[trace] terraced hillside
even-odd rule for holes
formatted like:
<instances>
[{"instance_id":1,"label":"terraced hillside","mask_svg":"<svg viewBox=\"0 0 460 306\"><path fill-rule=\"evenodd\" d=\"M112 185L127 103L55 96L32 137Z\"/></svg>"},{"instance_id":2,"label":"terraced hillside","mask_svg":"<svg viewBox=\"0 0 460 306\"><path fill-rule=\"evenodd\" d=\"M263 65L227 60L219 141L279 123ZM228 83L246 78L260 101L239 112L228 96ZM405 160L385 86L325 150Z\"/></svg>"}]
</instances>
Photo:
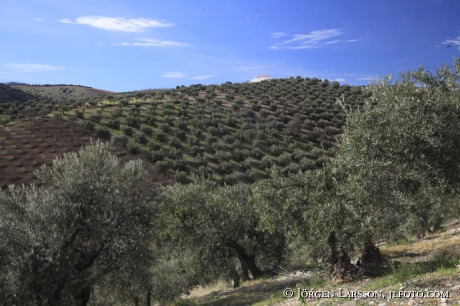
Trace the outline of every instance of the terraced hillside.
<instances>
[{"instance_id":1,"label":"terraced hillside","mask_svg":"<svg viewBox=\"0 0 460 306\"><path fill-rule=\"evenodd\" d=\"M14 121L5 125L1 131L0 140L4 142L1 162L6 174L1 183L3 189L10 183L35 182L32 174L34 165L38 166L67 151L77 151L81 145L89 143L89 137L110 140L119 153L123 151L127 158L142 158L155 175L159 183L177 182L188 183L194 174L208 176L220 183L233 184L238 183L247 184L266 177L272 164L281 169L285 174L319 168L327 159L336 155L336 135L340 134L346 117L343 107L336 103L338 98L343 99L347 107L359 107L365 99L362 89L325 80L296 78L278 79L257 83L229 83L207 86L201 85L183 86L168 90L151 90L65 100L47 99L32 103L6 103L0 109L0 116ZM21 146L25 140L29 146L43 147L46 153L16 154L14 146ZM54 114L68 120L48 120ZM82 140L83 130L89 133ZM22 151L29 152L29 148L23 147ZM13 155L17 159L8 161ZM34 132L35 136L27 136Z\"/></svg>"},{"instance_id":2,"label":"terraced hillside","mask_svg":"<svg viewBox=\"0 0 460 306\"><path fill-rule=\"evenodd\" d=\"M342 107L336 103L337 98L343 97L349 106L356 107L363 103L364 96L360 87L341 86L336 82L330 83L326 80L292 78L255 83L234 84L226 83L219 86L196 85L164 91L148 91L118 94L102 101L94 107L74 110L64 114L69 118L76 118L77 122L92 129L98 135L126 147L131 153L144 152L156 166L159 172L175 176L176 181L187 182L192 174L209 176L213 179L225 184L249 183L267 176L268 169L274 164L286 174L313 169L321 166L327 159L334 156L336 148L335 135L340 134L346 116Z\"/></svg>"}]
</instances>

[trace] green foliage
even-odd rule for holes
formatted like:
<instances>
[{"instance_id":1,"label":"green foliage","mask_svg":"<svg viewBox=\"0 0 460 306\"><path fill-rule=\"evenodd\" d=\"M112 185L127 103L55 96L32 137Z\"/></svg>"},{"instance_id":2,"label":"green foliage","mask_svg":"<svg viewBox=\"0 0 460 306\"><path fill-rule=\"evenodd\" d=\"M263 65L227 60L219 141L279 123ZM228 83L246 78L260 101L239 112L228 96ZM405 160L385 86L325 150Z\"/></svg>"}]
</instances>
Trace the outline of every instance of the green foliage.
<instances>
[{"instance_id":1,"label":"green foliage","mask_svg":"<svg viewBox=\"0 0 460 306\"><path fill-rule=\"evenodd\" d=\"M0 208L1 214L0 231L1 241L0 252L9 256L1 256L0 295L2 303L10 305L75 305L81 302L81 295L89 296L94 293L93 288L104 287L109 292L126 292L135 287L146 293L152 259L151 241L153 230L151 223L154 217L152 205L148 204L153 198L152 187L146 188L146 172L140 161L130 161L123 164L108 152L107 146L100 143L95 143L75 153L66 153L63 158L54 159L52 167L44 166L34 173L48 186L45 190L33 187L10 188L8 193L0 192Z\"/></svg>"},{"instance_id":2,"label":"green foliage","mask_svg":"<svg viewBox=\"0 0 460 306\"><path fill-rule=\"evenodd\" d=\"M238 177L234 174L228 174L224 176L222 180L223 184L228 185L235 185L237 182Z\"/></svg>"},{"instance_id":3,"label":"green foliage","mask_svg":"<svg viewBox=\"0 0 460 306\"><path fill-rule=\"evenodd\" d=\"M129 153L134 154L138 154L140 152L140 148L138 144L133 142L129 142L126 144L126 148Z\"/></svg>"},{"instance_id":4,"label":"green foliage","mask_svg":"<svg viewBox=\"0 0 460 306\"><path fill-rule=\"evenodd\" d=\"M126 135L113 135L111 138L111 143L117 145L122 146L120 147L125 147L128 142L128 139Z\"/></svg>"},{"instance_id":5,"label":"green foliage","mask_svg":"<svg viewBox=\"0 0 460 306\"><path fill-rule=\"evenodd\" d=\"M124 135L130 136L134 135L132 134L134 133L132 128L126 125L121 125L120 129Z\"/></svg>"},{"instance_id":6,"label":"green foliage","mask_svg":"<svg viewBox=\"0 0 460 306\"><path fill-rule=\"evenodd\" d=\"M96 130L96 135L101 138L105 139L109 139L111 138L111 134L109 130L105 127L103 125L102 127L98 127Z\"/></svg>"},{"instance_id":7,"label":"green foliage","mask_svg":"<svg viewBox=\"0 0 460 306\"><path fill-rule=\"evenodd\" d=\"M398 266L397 266L392 262L390 262L390 267L392 272L390 276L390 277L393 281L393 283L403 283L416 277L417 277L418 274L416 266L414 263L409 262L408 258L403 258L400 262Z\"/></svg>"},{"instance_id":8,"label":"green foliage","mask_svg":"<svg viewBox=\"0 0 460 306\"><path fill-rule=\"evenodd\" d=\"M136 132L133 136L135 142L136 142L140 144L145 144L147 143L147 139L144 133L142 132Z\"/></svg>"},{"instance_id":9,"label":"green foliage","mask_svg":"<svg viewBox=\"0 0 460 306\"><path fill-rule=\"evenodd\" d=\"M291 161L291 154L287 153L283 153L278 157L277 161L279 161L277 162L284 166L288 165Z\"/></svg>"},{"instance_id":10,"label":"green foliage","mask_svg":"<svg viewBox=\"0 0 460 306\"><path fill-rule=\"evenodd\" d=\"M162 161L165 157L165 153L163 149L159 149L161 150L155 150L150 153L150 157L153 162Z\"/></svg>"},{"instance_id":11,"label":"green foliage","mask_svg":"<svg viewBox=\"0 0 460 306\"><path fill-rule=\"evenodd\" d=\"M176 174L174 175L174 179L176 183L185 183L187 180L186 173L183 171L176 171Z\"/></svg>"},{"instance_id":12,"label":"green foliage","mask_svg":"<svg viewBox=\"0 0 460 306\"><path fill-rule=\"evenodd\" d=\"M158 171L162 173L166 173L171 167L172 166L170 162L168 161L161 160L156 162L155 165ZM153 155L153 152L152 153Z\"/></svg>"}]
</instances>

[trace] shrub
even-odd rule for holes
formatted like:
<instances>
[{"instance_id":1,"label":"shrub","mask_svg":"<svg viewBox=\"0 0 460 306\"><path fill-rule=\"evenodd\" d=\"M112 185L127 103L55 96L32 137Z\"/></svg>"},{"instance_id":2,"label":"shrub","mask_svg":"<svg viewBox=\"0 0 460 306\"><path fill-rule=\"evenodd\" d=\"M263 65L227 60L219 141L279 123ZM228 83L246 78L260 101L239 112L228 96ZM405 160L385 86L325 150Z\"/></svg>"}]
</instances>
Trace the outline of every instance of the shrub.
<instances>
[{"instance_id":1,"label":"shrub","mask_svg":"<svg viewBox=\"0 0 460 306\"><path fill-rule=\"evenodd\" d=\"M234 139L232 135L228 134L223 136L223 140L227 143L232 144L234 141Z\"/></svg>"},{"instance_id":2,"label":"shrub","mask_svg":"<svg viewBox=\"0 0 460 306\"><path fill-rule=\"evenodd\" d=\"M198 175L203 177L207 178L211 176L212 176L213 173L208 167L204 166L200 166L198 169Z\"/></svg>"},{"instance_id":3,"label":"shrub","mask_svg":"<svg viewBox=\"0 0 460 306\"><path fill-rule=\"evenodd\" d=\"M150 157L153 162L155 162L163 160L165 157L165 155L164 150L160 149L161 150L155 150L151 152Z\"/></svg>"},{"instance_id":4,"label":"shrub","mask_svg":"<svg viewBox=\"0 0 460 306\"><path fill-rule=\"evenodd\" d=\"M187 138L187 143L192 146L198 145L200 141L200 139L194 135L189 135Z\"/></svg>"},{"instance_id":5,"label":"shrub","mask_svg":"<svg viewBox=\"0 0 460 306\"><path fill-rule=\"evenodd\" d=\"M113 118L109 120L108 125L110 127L115 129L119 129L120 127L120 123L117 119Z\"/></svg>"},{"instance_id":6,"label":"shrub","mask_svg":"<svg viewBox=\"0 0 460 306\"><path fill-rule=\"evenodd\" d=\"M140 123L140 121L139 117L129 116L125 118L125 124L131 127L139 127Z\"/></svg>"},{"instance_id":7,"label":"shrub","mask_svg":"<svg viewBox=\"0 0 460 306\"><path fill-rule=\"evenodd\" d=\"M274 155L275 155L279 156L283 151L283 150L280 146L274 145L273 144L270 148L270 152Z\"/></svg>"},{"instance_id":8,"label":"shrub","mask_svg":"<svg viewBox=\"0 0 460 306\"><path fill-rule=\"evenodd\" d=\"M133 143L129 142L126 144L126 148L128 152L132 154L136 154L139 153L140 149L138 144L137 143Z\"/></svg>"},{"instance_id":9,"label":"shrub","mask_svg":"<svg viewBox=\"0 0 460 306\"><path fill-rule=\"evenodd\" d=\"M241 164L241 167L245 170L247 170L251 168L251 163L249 159L244 160Z\"/></svg>"},{"instance_id":10,"label":"shrub","mask_svg":"<svg viewBox=\"0 0 460 306\"><path fill-rule=\"evenodd\" d=\"M133 135L133 131L132 128L126 125L121 125L120 130L121 128L121 130L124 135L131 136Z\"/></svg>"},{"instance_id":11,"label":"shrub","mask_svg":"<svg viewBox=\"0 0 460 306\"><path fill-rule=\"evenodd\" d=\"M235 160L239 161L243 161L247 156L246 152L240 149L234 149L232 153L232 156Z\"/></svg>"},{"instance_id":12,"label":"shrub","mask_svg":"<svg viewBox=\"0 0 460 306\"><path fill-rule=\"evenodd\" d=\"M261 166L265 168L269 168L273 165L273 161L270 157L266 156L264 156L261 160L260 162Z\"/></svg>"},{"instance_id":13,"label":"shrub","mask_svg":"<svg viewBox=\"0 0 460 306\"><path fill-rule=\"evenodd\" d=\"M324 157L319 157L316 161L316 165L319 166L323 166L329 159L330 158Z\"/></svg>"},{"instance_id":14,"label":"shrub","mask_svg":"<svg viewBox=\"0 0 460 306\"><path fill-rule=\"evenodd\" d=\"M161 161L157 161L155 164L155 165L157 169L160 173L166 173L171 167L171 163L167 161L163 161L163 160Z\"/></svg>"},{"instance_id":15,"label":"shrub","mask_svg":"<svg viewBox=\"0 0 460 306\"><path fill-rule=\"evenodd\" d=\"M226 152L222 151L217 151L214 155L214 156L218 161L220 163L224 161L228 161L230 159L230 155Z\"/></svg>"},{"instance_id":16,"label":"shrub","mask_svg":"<svg viewBox=\"0 0 460 306\"><path fill-rule=\"evenodd\" d=\"M97 114L93 114L89 116L89 120L91 120L91 121L99 123L101 121L102 117L101 115Z\"/></svg>"},{"instance_id":17,"label":"shrub","mask_svg":"<svg viewBox=\"0 0 460 306\"><path fill-rule=\"evenodd\" d=\"M208 135L206 138L206 142L209 144L212 144L218 141L218 138L217 137L212 135Z\"/></svg>"},{"instance_id":18,"label":"shrub","mask_svg":"<svg viewBox=\"0 0 460 306\"><path fill-rule=\"evenodd\" d=\"M173 134L174 136L182 141L184 141L186 138L186 134L184 130L181 130L177 128L174 128L173 130Z\"/></svg>"},{"instance_id":19,"label":"shrub","mask_svg":"<svg viewBox=\"0 0 460 306\"><path fill-rule=\"evenodd\" d=\"M197 161L198 165L207 166L208 162L208 160L206 156L200 154L196 154L198 155L194 158L196 158L196 163Z\"/></svg>"},{"instance_id":20,"label":"shrub","mask_svg":"<svg viewBox=\"0 0 460 306\"><path fill-rule=\"evenodd\" d=\"M144 122L149 125L152 126L154 126L156 121L154 116L150 114L146 114L144 118Z\"/></svg>"},{"instance_id":21,"label":"shrub","mask_svg":"<svg viewBox=\"0 0 460 306\"><path fill-rule=\"evenodd\" d=\"M257 147L258 148L254 148L252 151L253 156L258 159L262 158L265 154L261 149Z\"/></svg>"},{"instance_id":22,"label":"shrub","mask_svg":"<svg viewBox=\"0 0 460 306\"><path fill-rule=\"evenodd\" d=\"M288 153L284 153L280 155L277 160L280 164L285 166L289 164L291 161L291 154Z\"/></svg>"},{"instance_id":23,"label":"shrub","mask_svg":"<svg viewBox=\"0 0 460 306\"><path fill-rule=\"evenodd\" d=\"M192 147L189 154L192 156L195 156L200 153L204 152L204 147L200 146L192 146Z\"/></svg>"},{"instance_id":24,"label":"shrub","mask_svg":"<svg viewBox=\"0 0 460 306\"><path fill-rule=\"evenodd\" d=\"M171 128L168 124L164 123L160 125L160 129L164 132L167 133L169 132Z\"/></svg>"},{"instance_id":25,"label":"shrub","mask_svg":"<svg viewBox=\"0 0 460 306\"><path fill-rule=\"evenodd\" d=\"M187 162L185 160L181 159L178 159L174 161L172 166L175 170L180 171L186 171L187 169Z\"/></svg>"},{"instance_id":26,"label":"shrub","mask_svg":"<svg viewBox=\"0 0 460 306\"><path fill-rule=\"evenodd\" d=\"M111 137L111 143L117 145L122 146L120 147L125 147L128 141L128 139L126 135L115 135Z\"/></svg>"},{"instance_id":27,"label":"shrub","mask_svg":"<svg viewBox=\"0 0 460 306\"><path fill-rule=\"evenodd\" d=\"M219 170L225 173L229 173L232 172L232 168L230 163L225 161L219 163L218 168Z\"/></svg>"},{"instance_id":28,"label":"shrub","mask_svg":"<svg viewBox=\"0 0 460 306\"><path fill-rule=\"evenodd\" d=\"M183 171L176 171L175 176L174 174L174 179L176 183L186 183L187 179L187 176L185 172Z\"/></svg>"},{"instance_id":29,"label":"shrub","mask_svg":"<svg viewBox=\"0 0 460 306\"><path fill-rule=\"evenodd\" d=\"M153 136L154 139L162 142L166 140L166 134L164 132L160 131L156 130L158 131L154 131L152 136Z\"/></svg>"},{"instance_id":30,"label":"shrub","mask_svg":"<svg viewBox=\"0 0 460 306\"><path fill-rule=\"evenodd\" d=\"M152 141L149 141L147 145L148 148L152 150L158 150L162 147L157 143Z\"/></svg>"},{"instance_id":31,"label":"shrub","mask_svg":"<svg viewBox=\"0 0 460 306\"><path fill-rule=\"evenodd\" d=\"M302 171L312 170L316 168L316 163L314 161L308 160L308 159L304 157L299 161L299 165Z\"/></svg>"},{"instance_id":32,"label":"shrub","mask_svg":"<svg viewBox=\"0 0 460 306\"><path fill-rule=\"evenodd\" d=\"M298 165L294 164L291 164L287 166L282 170L282 174L284 175L288 175L289 173L293 174L297 174L301 169Z\"/></svg>"},{"instance_id":33,"label":"shrub","mask_svg":"<svg viewBox=\"0 0 460 306\"><path fill-rule=\"evenodd\" d=\"M314 149L310 151L310 155L315 158L318 158L324 154L323 150L322 150L318 148L314 148Z\"/></svg>"},{"instance_id":34,"label":"shrub","mask_svg":"<svg viewBox=\"0 0 460 306\"><path fill-rule=\"evenodd\" d=\"M93 122L86 120L84 120L82 124L83 128L84 128L92 132L95 130L95 126Z\"/></svg>"},{"instance_id":35,"label":"shrub","mask_svg":"<svg viewBox=\"0 0 460 306\"><path fill-rule=\"evenodd\" d=\"M175 160L182 158L183 152L181 150L174 147L172 148L171 148L168 155L169 155L169 157Z\"/></svg>"},{"instance_id":36,"label":"shrub","mask_svg":"<svg viewBox=\"0 0 460 306\"><path fill-rule=\"evenodd\" d=\"M224 184L229 185L233 185L237 183L237 176L234 174L228 174L226 175L225 175L222 181Z\"/></svg>"},{"instance_id":37,"label":"shrub","mask_svg":"<svg viewBox=\"0 0 460 306\"><path fill-rule=\"evenodd\" d=\"M82 111L76 110L75 112L75 116L78 118L83 119L84 117L84 113Z\"/></svg>"},{"instance_id":38,"label":"shrub","mask_svg":"<svg viewBox=\"0 0 460 306\"><path fill-rule=\"evenodd\" d=\"M171 138L168 143L171 147L178 148L182 147L181 146L181 141L177 138Z\"/></svg>"},{"instance_id":39,"label":"shrub","mask_svg":"<svg viewBox=\"0 0 460 306\"><path fill-rule=\"evenodd\" d=\"M258 176L257 172L251 169L249 169L245 172L245 176L252 180L252 181L256 181Z\"/></svg>"},{"instance_id":40,"label":"shrub","mask_svg":"<svg viewBox=\"0 0 460 306\"><path fill-rule=\"evenodd\" d=\"M96 129L96 135L101 138L106 139L110 139L111 135L109 130L105 127L100 127Z\"/></svg>"},{"instance_id":41,"label":"shrub","mask_svg":"<svg viewBox=\"0 0 460 306\"><path fill-rule=\"evenodd\" d=\"M305 152L299 149L295 149L292 155L292 158L297 161L299 161L303 158L307 158L305 157L307 156Z\"/></svg>"},{"instance_id":42,"label":"shrub","mask_svg":"<svg viewBox=\"0 0 460 306\"><path fill-rule=\"evenodd\" d=\"M147 139L144 133L142 132L137 132L134 136L134 141L140 144L145 144L147 143Z\"/></svg>"},{"instance_id":43,"label":"shrub","mask_svg":"<svg viewBox=\"0 0 460 306\"><path fill-rule=\"evenodd\" d=\"M290 142L288 146L288 150L291 151L295 151L298 147L298 146L297 142Z\"/></svg>"},{"instance_id":44,"label":"shrub","mask_svg":"<svg viewBox=\"0 0 460 306\"><path fill-rule=\"evenodd\" d=\"M152 135L153 131L151 127L147 126L142 126L140 129L141 132L147 135Z\"/></svg>"}]
</instances>

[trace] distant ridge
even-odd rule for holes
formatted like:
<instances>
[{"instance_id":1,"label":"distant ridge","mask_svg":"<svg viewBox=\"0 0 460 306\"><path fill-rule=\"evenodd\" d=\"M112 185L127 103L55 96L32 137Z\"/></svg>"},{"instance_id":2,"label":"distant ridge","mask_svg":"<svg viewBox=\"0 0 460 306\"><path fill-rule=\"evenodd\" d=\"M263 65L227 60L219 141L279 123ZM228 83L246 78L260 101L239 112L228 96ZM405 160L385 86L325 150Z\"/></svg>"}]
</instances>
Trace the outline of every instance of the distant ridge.
<instances>
[{"instance_id":1,"label":"distant ridge","mask_svg":"<svg viewBox=\"0 0 460 306\"><path fill-rule=\"evenodd\" d=\"M15 102L25 102L29 100L33 100L36 101L41 99L35 95L28 93L25 92L21 90L14 88L9 85L5 84L0 84L0 103ZM18 84L14 84L12 85L16 85Z\"/></svg>"},{"instance_id":2,"label":"distant ridge","mask_svg":"<svg viewBox=\"0 0 460 306\"><path fill-rule=\"evenodd\" d=\"M29 84L18 82L9 82L7 83L3 83L1 84L8 85L27 85Z\"/></svg>"}]
</instances>

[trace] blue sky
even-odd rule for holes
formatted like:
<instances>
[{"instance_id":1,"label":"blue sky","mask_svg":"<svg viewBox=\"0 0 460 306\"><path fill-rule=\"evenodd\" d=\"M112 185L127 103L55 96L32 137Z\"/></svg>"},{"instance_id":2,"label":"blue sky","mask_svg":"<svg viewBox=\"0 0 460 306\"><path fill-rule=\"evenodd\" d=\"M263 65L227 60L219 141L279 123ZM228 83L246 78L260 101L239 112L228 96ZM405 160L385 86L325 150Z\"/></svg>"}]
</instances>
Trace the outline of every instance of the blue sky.
<instances>
[{"instance_id":1,"label":"blue sky","mask_svg":"<svg viewBox=\"0 0 460 306\"><path fill-rule=\"evenodd\" d=\"M266 74L278 78L294 76L326 78L350 85L365 85L373 78L422 66L432 69L444 63L453 63L453 57L460 57L460 0L289 0L279 1L157 0L153 1L117 0L68 1L58 0L0 0L0 82L14 81L35 84L79 84L118 92L154 88L170 88L178 85L203 84L219 84L227 81L243 82L257 75Z\"/></svg>"}]
</instances>

